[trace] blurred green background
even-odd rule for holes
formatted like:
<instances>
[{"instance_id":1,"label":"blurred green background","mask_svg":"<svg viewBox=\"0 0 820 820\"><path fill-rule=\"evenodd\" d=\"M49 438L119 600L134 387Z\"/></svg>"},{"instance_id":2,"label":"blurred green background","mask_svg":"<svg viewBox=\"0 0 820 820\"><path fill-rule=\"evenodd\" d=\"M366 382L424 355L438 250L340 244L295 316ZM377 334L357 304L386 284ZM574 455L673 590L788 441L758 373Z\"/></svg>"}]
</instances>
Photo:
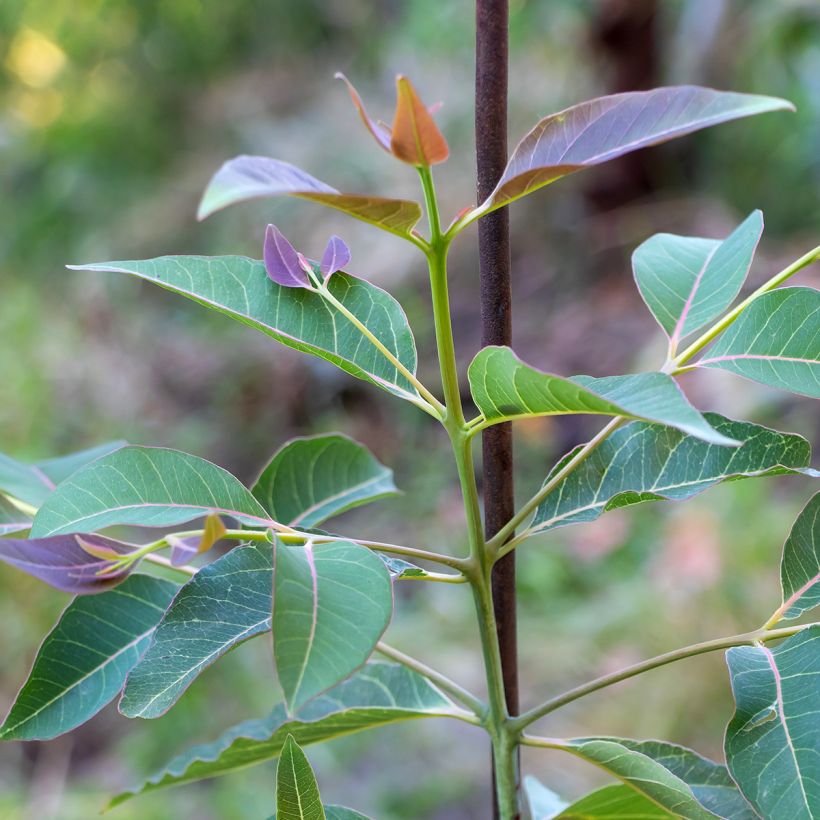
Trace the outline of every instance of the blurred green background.
<instances>
[{"instance_id":1,"label":"blurred green background","mask_svg":"<svg viewBox=\"0 0 820 820\"><path fill-rule=\"evenodd\" d=\"M316 256L331 233L340 232L354 250L351 270L396 293L415 327L422 378L436 383L426 277L413 247L309 203L270 201L245 205L196 224L197 195L222 160L243 151L285 158L341 189L418 197L415 174L374 147L332 73L341 69L358 85L374 114L390 119L395 73L408 73L428 103L445 102L437 117L451 144L452 158L436 175L446 214L473 203L472 83L472 5L434 0L2 0L0 12L0 450L22 459L59 454L112 438L175 447L212 459L248 481L284 439L297 434L341 429L368 444L395 472L404 497L347 517L339 528L405 543L462 549L460 500L442 437L425 416L329 366L280 347L266 337L133 279L65 271L64 263L185 253L260 255L265 223L275 221L297 246ZM817 243L820 232L820 5L814 0L511 0L511 136L523 134L539 116L597 94L662 84L694 83L787 97L798 105L798 114L776 114L730 125L572 177L513 206L516 349L527 361L556 373L603 375L653 367L663 355L662 338L632 285L628 254L656 230L724 237L752 208L763 208L768 226L749 281L756 284ZM754 628L776 607L779 551L794 516L813 490L805 480L780 478L723 486L682 506L648 505L528 543L520 552L522 669L526 704L605 671L682 644ZM263 715L276 700L267 640L243 646L200 678L171 713L151 723L125 721L111 707L80 730L51 743L0 746L0 818L92 817L111 795L192 742L206 740L240 719ZM472 728L422 721L309 748L326 798L384 819L486 817L488 752ZM608 733L673 739L718 757L731 701L721 656L713 655L660 671L581 701L545 722L544 733ZM389 640L480 690L482 675L466 589L407 585L400 588ZM265 818L272 812L274 763L214 781L146 797L116 810L116 818ZM44 634L68 599L9 568L0 568L0 709L9 706ZM818 438L820 420L810 403L713 372L688 377L684 386L698 405ZM595 427L583 419L522 423L516 430L522 499L532 493L556 459ZM465 366L479 346L475 229L454 248L452 275L459 357ZM597 773L551 753L525 754L525 767L570 797L600 782ZM801 274L802 283L820 285L818 268Z\"/></svg>"}]
</instances>

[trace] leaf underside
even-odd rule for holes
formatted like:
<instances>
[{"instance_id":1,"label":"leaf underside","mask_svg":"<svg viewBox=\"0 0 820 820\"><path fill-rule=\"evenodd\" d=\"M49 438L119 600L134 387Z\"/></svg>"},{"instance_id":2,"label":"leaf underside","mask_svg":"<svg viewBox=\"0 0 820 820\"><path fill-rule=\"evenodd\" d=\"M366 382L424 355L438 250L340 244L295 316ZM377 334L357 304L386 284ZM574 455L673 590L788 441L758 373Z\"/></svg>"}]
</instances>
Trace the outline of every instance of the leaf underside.
<instances>
[{"instance_id":1,"label":"leaf underside","mask_svg":"<svg viewBox=\"0 0 820 820\"><path fill-rule=\"evenodd\" d=\"M817 493L808 503L797 519L784 546L781 564L781 579L782 595L781 618L794 619L820 604L820 493Z\"/></svg>"}]
</instances>

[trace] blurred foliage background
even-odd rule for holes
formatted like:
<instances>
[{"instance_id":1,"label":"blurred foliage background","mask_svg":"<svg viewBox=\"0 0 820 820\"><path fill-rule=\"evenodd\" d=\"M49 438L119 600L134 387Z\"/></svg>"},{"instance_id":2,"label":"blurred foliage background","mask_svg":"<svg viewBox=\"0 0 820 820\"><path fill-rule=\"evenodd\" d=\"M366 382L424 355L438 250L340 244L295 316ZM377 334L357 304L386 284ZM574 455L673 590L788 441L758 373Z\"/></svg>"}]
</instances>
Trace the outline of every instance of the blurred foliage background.
<instances>
[{"instance_id":1,"label":"blurred foliage background","mask_svg":"<svg viewBox=\"0 0 820 820\"><path fill-rule=\"evenodd\" d=\"M363 131L333 71L344 70L383 119L392 112L392 76L407 73L428 102L445 101L439 117L454 155L437 175L446 213L473 203L472 4L423 0L244 0L2 0L0 14L0 449L22 459L62 453L112 438L176 447L212 459L249 481L284 438L338 428L366 442L395 472L407 495L341 523L395 541L462 549L460 501L441 435L425 417L323 363L307 359L191 303L131 279L67 272L64 263L188 253L260 255L264 224L274 220L297 246L316 255L332 231L344 235L354 251L351 268L398 295L414 324L424 378L437 378L425 274L411 246L306 203L273 201L244 205L197 225L193 217L199 193L221 160L243 151L285 158L342 189L418 197L415 174L380 151ZM605 375L653 367L663 352L662 338L632 285L628 254L656 230L724 237L751 209L762 207L768 225L749 283L756 284L817 243L820 223L820 5L814 0L511 0L511 136L522 134L540 116L596 94L662 84L694 83L788 97L799 110L736 123L572 177L513 206L516 350L531 363L554 372ZM782 478L724 486L683 506L648 505L528 543L520 552L522 669L527 701L677 645L754 628L775 608L779 552L791 522L813 489L804 481ZM199 680L170 714L149 724L125 721L110 707L87 726L50 744L10 744L0 747L0 818L82 818L190 742L208 739L238 720L264 714L277 699L266 640L244 645ZM420 722L335 741L309 750L326 798L384 818L474 818L486 812L488 754L469 727ZM698 658L585 699L550 719L544 732L665 736L718 757L731 702L722 657ZM480 690L482 675L466 590L409 585L400 589L390 639ZM264 818L272 812L274 763L227 778L143 798L116 811L120 818ZM67 599L6 567L0 571L0 708L10 704L40 641ZM820 420L809 403L715 372L690 376L684 385L698 405L819 438ZM559 456L595 428L586 419L518 425L519 495L527 498ZM453 292L459 355L465 366L479 346L475 234L467 234L453 250ZM525 767L571 797L600 782L595 772L555 755L526 753ZM803 273L801 282L820 285L817 269Z\"/></svg>"}]
</instances>

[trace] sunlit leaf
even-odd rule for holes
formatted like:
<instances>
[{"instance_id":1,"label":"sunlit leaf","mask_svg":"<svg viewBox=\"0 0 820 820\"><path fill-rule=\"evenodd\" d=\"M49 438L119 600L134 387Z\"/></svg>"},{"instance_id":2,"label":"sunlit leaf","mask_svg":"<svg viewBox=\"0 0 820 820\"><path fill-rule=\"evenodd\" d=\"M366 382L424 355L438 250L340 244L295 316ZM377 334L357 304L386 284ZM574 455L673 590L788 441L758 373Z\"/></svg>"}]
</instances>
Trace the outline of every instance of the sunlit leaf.
<instances>
[{"instance_id":1,"label":"sunlit leaf","mask_svg":"<svg viewBox=\"0 0 820 820\"><path fill-rule=\"evenodd\" d=\"M761 817L795 820L811 820L820 814L820 711L817 706L820 689L820 626L803 630L772 649L767 646L742 646L728 650L727 659L736 706L736 711L726 730L725 749L728 767L746 798Z\"/></svg>"},{"instance_id":2,"label":"sunlit leaf","mask_svg":"<svg viewBox=\"0 0 820 820\"><path fill-rule=\"evenodd\" d=\"M300 528L313 528L333 516L360 505L397 494L392 471L378 462L364 446L341 434L327 434L294 439L283 446L273 457L252 489L254 495L275 520Z\"/></svg>"},{"instance_id":3,"label":"sunlit leaf","mask_svg":"<svg viewBox=\"0 0 820 820\"><path fill-rule=\"evenodd\" d=\"M474 402L488 423L496 423L512 419L573 413L610 415L652 421L667 425L714 444L733 445L738 443L718 433L688 401L674 380L663 373L647 373L601 378L582 376L565 378L542 372L524 363L507 347L484 347L471 363L468 373Z\"/></svg>"},{"instance_id":4,"label":"sunlit leaf","mask_svg":"<svg viewBox=\"0 0 820 820\"><path fill-rule=\"evenodd\" d=\"M270 518L250 492L231 474L206 460L176 450L129 446L101 458L74 473L50 495L35 517L31 532L33 537L90 531L116 525L155 526L171 526L213 513L229 516L243 523L263 527L271 523Z\"/></svg>"},{"instance_id":5,"label":"sunlit leaf","mask_svg":"<svg viewBox=\"0 0 820 820\"><path fill-rule=\"evenodd\" d=\"M327 360L355 376L370 381L403 398L418 399L417 391L353 324L317 293L301 289L278 286L268 278L263 263L243 257L205 257L183 256L141 261L113 262L75 267L81 269L128 273L153 282L262 331L285 345ZM329 291L370 330L411 373L416 371L415 342L400 304L384 291L362 280L343 273L336 273L328 282Z\"/></svg>"},{"instance_id":6,"label":"sunlit leaf","mask_svg":"<svg viewBox=\"0 0 820 820\"><path fill-rule=\"evenodd\" d=\"M33 464L25 464L0 453L0 493L5 493L31 506L38 507L44 502L55 486L81 467L108 453L125 446L125 441L113 441L64 456L40 461Z\"/></svg>"},{"instance_id":7,"label":"sunlit leaf","mask_svg":"<svg viewBox=\"0 0 820 820\"><path fill-rule=\"evenodd\" d=\"M706 352L697 365L725 370L763 384L820 399L820 291L801 287L777 289L761 296L752 302Z\"/></svg>"},{"instance_id":8,"label":"sunlit leaf","mask_svg":"<svg viewBox=\"0 0 820 820\"><path fill-rule=\"evenodd\" d=\"M669 337L673 352L682 339L718 317L732 304L746 278L763 229L763 219L761 211L755 211L723 241L662 233L656 234L637 248L632 257L633 270L640 293L655 318Z\"/></svg>"},{"instance_id":9,"label":"sunlit leaf","mask_svg":"<svg viewBox=\"0 0 820 820\"><path fill-rule=\"evenodd\" d=\"M604 512L644 501L667 500L685 500L722 481L761 476L806 471L810 462L810 445L799 435L782 433L750 423L730 420L708 412L704 417L721 434L743 442L740 447L730 448L711 445L670 428L638 422L633 422L617 430L596 449L574 472L558 484L544 499L537 509L531 528L536 533L566 525L595 520ZM555 475L574 453L570 453L560 461L549 475Z\"/></svg>"},{"instance_id":10,"label":"sunlit leaf","mask_svg":"<svg viewBox=\"0 0 820 820\"><path fill-rule=\"evenodd\" d=\"M138 794L223 774L277 757L288 734L304 745L363 730L401 721L430 717L452 717L461 713L440 691L418 674L400 665L371 661L359 672L327 693L305 704L294 717L288 717L284 705L278 705L266 719L247 721L230 729L214 742L196 746L174 758L169 764L134 791L121 794L112 801L112 805L117 805Z\"/></svg>"},{"instance_id":11,"label":"sunlit leaf","mask_svg":"<svg viewBox=\"0 0 820 820\"><path fill-rule=\"evenodd\" d=\"M470 216L470 221L571 173L611 160L637 149L657 144L704 128L740 118L777 110L793 110L793 106L785 100L768 97L719 91L691 86L680 86L619 94L590 100L544 118L517 145L494 191Z\"/></svg>"},{"instance_id":12,"label":"sunlit leaf","mask_svg":"<svg viewBox=\"0 0 820 820\"><path fill-rule=\"evenodd\" d=\"M115 697L123 685L126 675L148 645L151 635L177 588L173 583L144 575L133 575L116 588L95 596L76 598L67 608L40 648L28 679L20 691L0 730L0 740L46 740L62 734L87 721Z\"/></svg>"},{"instance_id":13,"label":"sunlit leaf","mask_svg":"<svg viewBox=\"0 0 820 820\"><path fill-rule=\"evenodd\" d=\"M118 557L135 551L135 546L96 534L80 535L72 533L49 537L24 539L0 538L0 560L17 568L62 591L82 595L102 592L121 582L134 569L133 565L120 569L112 569Z\"/></svg>"},{"instance_id":14,"label":"sunlit leaf","mask_svg":"<svg viewBox=\"0 0 820 820\"><path fill-rule=\"evenodd\" d=\"M428 166L445 161L450 156L447 142L435 123L431 114L421 101L411 83L406 77L400 76L396 79L397 104L392 128L391 143L391 152L398 158L405 162L419 166Z\"/></svg>"},{"instance_id":15,"label":"sunlit leaf","mask_svg":"<svg viewBox=\"0 0 820 820\"><path fill-rule=\"evenodd\" d=\"M128 717L156 718L173 706L199 674L237 645L270 629L272 572L271 547L238 547L201 569L179 591L163 616L143 657L130 673L118 709Z\"/></svg>"},{"instance_id":16,"label":"sunlit leaf","mask_svg":"<svg viewBox=\"0 0 820 820\"><path fill-rule=\"evenodd\" d=\"M292 735L288 735L282 749L277 768L276 788L277 820L326 820L319 790L314 773L306 756L294 739Z\"/></svg>"},{"instance_id":17,"label":"sunlit leaf","mask_svg":"<svg viewBox=\"0 0 820 820\"><path fill-rule=\"evenodd\" d=\"M780 569L782 593L782 604L777 614L783 619L793 619L820 604L820 492L810 500L797 519L784 546Z\"/></svg>"},{"instance_id":18,"label":"sunlit leaf","mask_svg":"<svg viewBox=\"0 0 820 820\"><path fill-rule=\"evenodd\" d=\"M676 817L703 820L717 816L726 820L754 820L755 816L740 793L725 767L711 761L684 747L661 741L638 741L619 738L602 737L598 738L583 738L567 742L567 750L607 771Z\"/></svg>"},{"instance_id":19,"label":"sunlit leaf","mask_svg":"<svg viewBox=\"0 0 820 820\"><path fill-rule=\"evenodd\" d=\"M273 616L272 621L275 665L289 711L295 712L307 701L342 681L366 662L391 619L393 602L391 580L384 563L368 549L350 542L339 541L290 547L277 541L274 548Z\"/></svg>"},{"instance_id":20,"label":"sunlit leaf","mask_svg":"<svg viewBox=\"0 0 820 820\"><path fill-rule=\"evenodd\" d=\"M341 211L391 232L406 237L421 217L421 208L417 202L365 195L342 193L289 163L267 157L242 155L230 160L223 164L210 181L203 196L197 215L200 220L229 205L256 198L288 195L316 202Z\"/></svg>"}]
</instances>

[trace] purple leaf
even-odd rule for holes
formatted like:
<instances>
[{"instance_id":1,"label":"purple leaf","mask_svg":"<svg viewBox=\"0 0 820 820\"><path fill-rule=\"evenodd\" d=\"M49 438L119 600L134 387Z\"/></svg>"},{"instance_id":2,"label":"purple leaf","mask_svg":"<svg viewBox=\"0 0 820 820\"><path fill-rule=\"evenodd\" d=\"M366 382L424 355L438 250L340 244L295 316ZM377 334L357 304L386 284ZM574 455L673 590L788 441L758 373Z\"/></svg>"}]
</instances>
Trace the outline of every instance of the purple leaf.
<instances>
[{"instance_id":1,"label":"purple leaf","mask_svg":"<svg viewBox=\"0 0 820 820\"><path fill-rule=\"evenodd\" d=\"M349 248L342 239L334 234L329 240L321 260L320 269L325 279L329 278L333 273L340 271L349 263L351 256Z\"/></svg>"},{"instance_id":2,"label":"purple leaf","mask_svg":"<svg viewBox=\"0 0 820 820\"><path fill-rule=\"evenodd\" d=\"M184 566L199 553L200 536L192 536L183 538L173 535L169 535L165 537L167 542L171 547L170 563L175 567Z\"/></svg>"},{"instance_id":3,"label":"purple leaf","mask_svg":"<svg viewBox=\"0 0 820 820\"><path fill-rule=\"evenodd\" d=\"M0 539L0 560L10 564L60 590L74 594L89 594L104 591L119 583L133 570L134 564L106 574L106 569L113 565L118 556L126 555L136 548L132 545L95 534L78 535L68 534L38 539Z\"/></svg>"},{"instance_id":4,"label":"purple leaf","mask_svg":"<svg viewBox=\"0 0 820 820\"><path fill-rule=\"evenodd\" d=\"M299 255L294 248L278 229L270 223L266 230L264 245L264 263L268 276L275 282L286 287L311 289L311 282L301 263Z\"/></svg>"},{"instance_id":5,"label":"purple leaf","mask_svg":"<svg viewBox=\"0 0 820 820\"><path fill-rule=\"evenodd\" d=\"M392 153L391 148L391 142L392 132L390 128L383 123L372 119L367 113L360 95L352 84L343 73L337 72L334 77L343 81L346 85L352 101L359 114L362 121L380 146L389 153Z\"/></svg>"},{"instance_id":6,"label":"purple leaf","mask_svg":"<svg viewBox=\"0 0 820 820\"><path fill-rule=\"evenodd\" d=\"M227 206L253 198L288 195L316 202L345 212L359 219L406 238L421 217L421 208L417 202L364 195L342 193L289 163L266 157L243 155L226 162L212 178L203 196L197 215L200 220Z\"/></svg>"},{"instance_id":7,"label":"purple leaf","mask_svg":"<svg viewBox=\"0 0 820 820\"><path fill-rule=\"evenodd\" d=\"M631 92L593 99L544 118L519 143L494 191L470 216L470 221L575 171L605 162L635 150L660 143L710 126L752 115L779 110L794 110L790 102L777 98L726 92L692 86L677 86L638 92Z\"/></svg>"}]
</instances>

